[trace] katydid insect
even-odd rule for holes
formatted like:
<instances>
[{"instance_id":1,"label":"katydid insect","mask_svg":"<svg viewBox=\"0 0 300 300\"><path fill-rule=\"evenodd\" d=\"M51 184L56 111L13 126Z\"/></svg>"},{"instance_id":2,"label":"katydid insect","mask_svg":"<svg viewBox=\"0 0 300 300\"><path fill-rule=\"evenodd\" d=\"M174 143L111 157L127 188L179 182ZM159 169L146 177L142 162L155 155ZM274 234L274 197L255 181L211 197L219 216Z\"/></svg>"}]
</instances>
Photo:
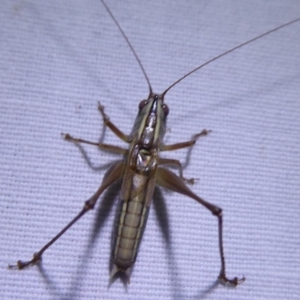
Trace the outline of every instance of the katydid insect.
<instances>
[{"instance_id":1,"label":"katydid insect","mask_svg":"<svg viewBox=\"0 0 300 300\"><path fill-rule=\"evenodd\" d=\"M115 245L113 253L114 267L112 271L112 276L119 271L124 272L128 279L137 254L137 250L142 234L142 230L146 223L147 215L151 201L154 185L157 184L191 197L210 210L218 218L219 226L219 242L221 262L221 270L218 278L235 285L244 280L236 278L228 279L225 272L225 261L223 251L222 228L222 213L221 209L205 201L196 195L185 185L184 181L193 182L183 178L180 161L159 158L159 151L174 150L192 146L201 135L206 135L208 131L203 131L195 136L192 140L172 145L163 145L163 139L168 108L164 103L164 97L170 88L183 79L212 61L253 41L253 39L226 52L191 71L173 84L160 95L153 93L148 79L140 62L141 67L147 80L150 90L148 99L141 102L139 113L133 128L132 133L128 136L123 133L110 121L104 112L104 108L100 104L99 108L105 124L119 137L130 144L130 148L127 150L110 145L95 143L73 138L69 134L65 135L66 140L85 143L94 144L100 148L110 150L124 155L125 159L112 165L106 174L98 191L88 200L80 213L55 237L38 252L30 262L18 262L18 268L23 268L40 260L44 251L49 247L84 214L95 206L97 200L105 189L114 182L123 177L120 205L120 220L116 230ZM180 177L167 169L162 167L166 164L173 164L179 168ZM124 35L124 36L136 57L139 61L133 49ZM272 31L255 38L258 39ZM278 30L282 26L272 30ZM283 25L287 26L293 22Z\"/></svg>"}]
</instances>

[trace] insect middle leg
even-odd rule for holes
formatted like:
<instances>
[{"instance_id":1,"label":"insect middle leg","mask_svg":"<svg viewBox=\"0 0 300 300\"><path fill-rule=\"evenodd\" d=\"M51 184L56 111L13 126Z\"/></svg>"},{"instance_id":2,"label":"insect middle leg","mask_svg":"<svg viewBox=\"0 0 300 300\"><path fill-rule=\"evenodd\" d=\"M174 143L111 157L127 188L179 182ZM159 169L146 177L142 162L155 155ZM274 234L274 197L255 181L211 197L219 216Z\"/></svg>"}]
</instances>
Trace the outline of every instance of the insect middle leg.
<instances>
[{"instance_id":1,"label":"insect middle leg","mask_svg":"<svg viewBox=\"0 0 300 300\"><path fill-rule=\"evenodd\" d=\"M163 151L169 151L176 150L193 146L196 142L199 137L204 136L205 136L212 131L210 130L203 129L200 133L194 135L191 140L174 144L168 145L163 145L160 150ZM179 169L180 178L185 182L189 184L194 184L196 179L192 178L188 179L183 176L182 166L180 162L180 161L173 159L159 158L159 165L161 165L168 164L177 166Z\"/></svg>"},{"instance_id":2,"label":"insect middle leg","mask_svg":"<svg viewBox=\"0 0 300 300\"><path fill-rule=\"evenodd\" d=\"M165 165L167 164L177 166L179 170L179 174L181 179L188 184L189 184L193 185L197 179L193 178L188 178L188 179L183 176L183 169L181 164L179 160L173 159L163 158L159 158L158 165Z\"/></svg>"}]
</instances>

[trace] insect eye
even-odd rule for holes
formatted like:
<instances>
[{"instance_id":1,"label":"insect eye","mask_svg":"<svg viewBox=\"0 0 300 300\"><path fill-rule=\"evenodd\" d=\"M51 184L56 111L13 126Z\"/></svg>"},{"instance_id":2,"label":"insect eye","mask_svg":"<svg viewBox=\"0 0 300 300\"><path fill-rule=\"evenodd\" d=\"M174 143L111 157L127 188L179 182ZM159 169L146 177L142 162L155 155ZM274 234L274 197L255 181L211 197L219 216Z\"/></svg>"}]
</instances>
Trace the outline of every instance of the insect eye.
<instances>
[{"instance_id":1,"label":"insect eye","mask_svg":"<svg viewBox=\"0 0 300 300\"><path fill-rule=\"evenodd\" d=\"M169 109L167 105L166 104L162 104L162 108L164 112L164 113L166 117L169 113Z\"/></svg>"},{"instance_id":2,"label":"insect eye","mask_svg":"<svg viewBox=\"0 0 300 300\"><path fill-rule=\"evenodd\" d=\"M148 104L148 100L142 100L139 104L139 110L141 110Z\"/></svg>"}]
</instances>

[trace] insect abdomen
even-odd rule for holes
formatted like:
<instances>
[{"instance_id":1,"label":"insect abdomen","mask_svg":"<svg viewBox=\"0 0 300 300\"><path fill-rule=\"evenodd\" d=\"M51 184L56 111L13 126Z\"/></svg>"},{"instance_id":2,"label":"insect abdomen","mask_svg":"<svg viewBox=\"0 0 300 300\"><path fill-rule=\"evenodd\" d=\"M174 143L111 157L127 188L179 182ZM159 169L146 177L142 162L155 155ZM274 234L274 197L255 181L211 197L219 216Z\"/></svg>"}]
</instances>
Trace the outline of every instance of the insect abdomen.
<instances>
[{"instance_id":1,"label":"insect abdomen","mask_svg":"<svg viewBox=\"0 0 300 300\"><path fill-rule=\"evenodd\" d=\"M141 183L147 181L147 177L142 175L134 174L133 179L133 185L131 193L133 197L127 201L121 200L119 204L120 213L116 223L115 238L113 252L113 261L114 267L112 271L112 276L119 271L127 273L127 269L132 267L136 258L138 248L148 216L149 206L145 203L147 192L140 189ZM138 180L140 184L137 187L134 182ZM142 185L147 191L147 185L142 184Z\"/></svg>"}]
</instances>

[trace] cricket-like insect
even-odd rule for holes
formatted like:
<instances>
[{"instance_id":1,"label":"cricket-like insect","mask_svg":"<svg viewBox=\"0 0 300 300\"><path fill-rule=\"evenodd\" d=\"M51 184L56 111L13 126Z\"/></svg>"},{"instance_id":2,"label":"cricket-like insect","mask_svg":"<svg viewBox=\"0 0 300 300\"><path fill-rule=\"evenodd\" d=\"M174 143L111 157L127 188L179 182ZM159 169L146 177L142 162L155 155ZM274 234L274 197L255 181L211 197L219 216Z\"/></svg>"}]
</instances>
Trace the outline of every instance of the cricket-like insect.
<instances>
[{"instance_id":1,"label":"cricket-like insect","mask_svg":"<svg viewBox=\"0 0 300 300\"><path fill-rule=\"evenodd\" d=\"M99 104L98 108L102 116L104 124L118 137L130 145L128 150L112 145L87 141L73 137L69 134L64 135L65 140L77 143L85 143L123 155L124 159L118 161L111 165L104 177L101 185L94 195L85 202L84 206L77 216L52 239L34 255L32 260L26 262L18 261L17 265L9 267L22 269L41 260L43 253L89 210L93 209L98 199L108 186L121 179L122 183L119 204L119 211L114 233L112 256L113 266L111 272L111 278L119 272L124 273L128 281L137 256L137 252L142 236L151 203L155 185L164 187L192 198L208 209L218 219L219 247L221 266L218 278L223 282L237 285L246 279L235 277L231 280L226 276L223 240L222 209L202 199L191 191L186 184L192 184L195 180L183 178L181 163L176 159L159 158L159 151L170 151L190 147L194 145L199 137L207 135L210 130L203 130L190 140L170 145L163 145L163 139L166 129L166 121L169 110L163 99L168 91L183 79L215 60L273 32L300 20L299 18L278 27L237 46L219 55L194 69L176 81L161 94L153 93L150 83L142 64L127 37L105 2L101 0L105 8L113 20L129 46L139 65L149 86L149 95L147 99L140 102L138 114L130 134L126 135L110 121L104 111L104 107ZM165 165L173 165L179 168L179 176L163 167Z\"/></svg>"}]
</instances>

